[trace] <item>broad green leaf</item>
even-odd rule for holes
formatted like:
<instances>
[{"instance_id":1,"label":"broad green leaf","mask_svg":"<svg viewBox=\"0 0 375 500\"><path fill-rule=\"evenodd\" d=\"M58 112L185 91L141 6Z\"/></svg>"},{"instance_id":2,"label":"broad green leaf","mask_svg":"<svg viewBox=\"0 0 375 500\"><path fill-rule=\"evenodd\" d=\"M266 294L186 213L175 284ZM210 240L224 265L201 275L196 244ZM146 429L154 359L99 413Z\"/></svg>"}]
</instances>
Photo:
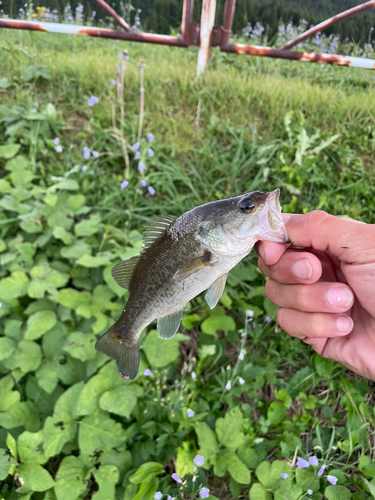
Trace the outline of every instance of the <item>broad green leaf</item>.
<instances>
[{"instance_id":1,"label":"broad green leaf","mask_svg":"<svg viewBox=\"0 0 375 500\"><path fill-rule=\"evenodd\" d=\"M6 159L7 160L14 157L17 153L21 147L20 144L10 144L6 145L0 146L0 158Z\"/></svg>"},{"instance_id":2,"label":"broad green leaf","mask_svg":"<svg viewBox=\"0 0 375 500\"><path fill-rule=\"evenodd\" d=\"M215 335L216 331L219 330L228 331L232 331L236 329L235 321L229 316L224 315L220 314L221 315L212 315L207 318L201 325L201 329L204 333L208 334Z\"/></svg>"},{"instance_id":3,"label":"broad green leaf","mask_svg":"<svg viewBox=\"0 0 375 500\"><path fill-rule=\"evenodd\" d=\"M10 301L12 299L25 295L29 284L29 281L26 275L23 271L13 271L10 277L5 278L0 281L0 298Z\"/></svg>"},{"instance_id":4,"label":"broad green leaf","mask_svg":"<svg viewBox=\"0 0 375 500\"><path fill-rule=\"evenodd\" d=\"M75 244L69 247L65 247L60 250L61 256L68 259L77 259L83 255L87 254L91 254L91 247L83 240L78 240Z\"/></svg>"},{"instance_id":5,"label":"broad green leaf","mask_svg":"<svg viewBox=\"0 0 375 500\"><path fill-rule=\"evenodd\" d=\"M56 494L57 500L77 500L78 497L86 491L87 485L86 479L91 473L87 469L80 458L73 456L68 456L63 458L61 462L55 478L56 484L54 489Z\"/></svg>"},{"instance_id":6,"label":"broad green leaf","mask_svg":"<svg viewBox=\"0 0 375 500\"><path fill-rule=\"evenodd\" d=\"M8 374L0 379L0 411L7 411L20 400L20 392L11 390L14 388L15 381L12 375Z\"/></svg>"},{"instance_id":7,"label":"broad green leaf","mask_svg":"<svg viewBox=\"0 0 375 500\"><path fill-rule=\"evenodd\" d=\"M84 362L94 358L96 353L95 349L96 337L91 334L86 334L78 331L76 332L72 332L68 337L63 347L64 351L68 352L71 356Z\"/></svg>"},{"instance_id":8,"label":"broad green leaf","mask_svg":"<svg viewBox=\"0 0 375 500\"><path fill-rule=\"evenodd\" d=\"M39 338L54 327L57 323L57 319L56 315L53 311L49 310L45 310L34 313L29 317L27 323L27 328L24 336L25 340L34 340Z\"/></svg>"},{"instance_id":9,"label":"broad green leaf","mask_svg":"<svg viewBox=\"0 0 375 500\"><path fill-rule=\"evenodd\" d=\"M255 473L259 481L269 490L274 491L281 486L283 480L280 476L281 473L290 473L290 470L286 463L282 461L276 460L272 464L267 461L261 462L256 469Z\"/></svg>"},{"instance_id":10,"label":"broad green leaf","mask_svg":"<svg viewBox=\"0 0 375 500\"><path fill-rule=\"evenodd\" d=\"M43 445L45 453L49 457L55 456L61 452L65 444L72 440L76 437L77 428L77 424L73 423L71 417L66 414L60 414L52 417L48 417L46 418L43 430Z\"/></svg>"},{"instance_id":11,"label":"broad green leaf","mask_svg":"<svg viewBox=\"0 0 375 500\"><path fill-rule=\"evenodd\" d=\"M207 423L203 422L196 421L194 425L198 440L200 454L208 460L211 456L217 454L219 449L218 444L216 438L215 432L209 427Z\"/></svg>"},{"instance_id":12,"label":"broad green leaf","mask_svg":"<svg viewBox=\"0 0 375 500\"><path fill-rule=\"evenodd\" d=\"M105 391L100 398L99 403L100 408L109 412L124 416L124 417L129 418L132 412L136 405L137 401L137 397L133 390L131 385L127 386L119 387L110 391Z\"/></svg>"},{"instance_id":13,"label":"broad green leaf","mask_svg":"<svg viewBox=\"0 0 375 500\"><path fill-rule=\"evenodd\" d=\"M99 487L99 491L92 496L92 500L115 500L115 486L119 478L119 472L116 466L110 465L101 465L98 469L93 472L96 481Z\"/></svg>"},{"instance_id":14,"label":"broad green leaf","mask_svg":"<svg viewBox=\"0 0 375 500\"><path fill-rule=\"evenodd\" d=\"M371 477L375 477L375 462L365 455L361 455L359 461L359 468L362 472L364 474ZM1 351L1 346L0 349Z\"/></svg>"},{"instance_id":15,"label":"broad green leaf","mask_svg":"<svg viewBox=\"0 0 375 500\"><path fill-rule=\"evenodd\" d=\"M58 239L62 240L65 245L72 245L74 238L73 234L69 233L64 227L60 227L58 226L53 229L53 236L57 239Z\"/></svg>"},{"instance_id":16,"label":"broad green leaf","mask_svg":"<svg viewBox=\"0 0 375 500\"><path fill-rule=\"evenodd\" d=\"M21 462L34 462L39 464L43 464L47 461L48 457L44 454L42 445L40 446L43 440L43 436L41 432L32 433L28 431L26 431L19 435L17 440L18 446L19 455Z\"/></svg>"},{"instance_id":17,"label":"broad green leaf","mask_svg":"<svg viewBox=\"0 0 375 500\"><path fill-rule=\"evenodd\" d=\"M281 422L285 419L286 415L286 409L285 404L277 401L273 401L270 405L267 411L267 418L270 420L271 424L275 425Z\"/></svg>"},{"instance_id":18,"label":"broad green leaf","mask_svg":"<svg viewBox=\"0 0 375 500\"><path fill-rule=\"evenodd\" d=\"M30 400L25 402L17 402L11 406L9 410L0 413L0 427L3 427L7 429L12 429L20 426L24 426L27 431L35 432L39 427L39 419L36 413L34 405Z\"/></svg>"},{"instance_id":19,"label":"broad green leaf","mask_svg":"<svg viewBox=\"0 0 375 500\"><path fill-rule=\"evenodd\" d=\"M39 385L43 390L50 394L54 391L58 383L58 374L59 372L58 367L57 360L47 360L49 359L43 361L43 362L35 374Z\"/></svg>"},{"instance_id":20,"label":"broad green leaf","mask_svg":"<svg viewBox=\"0 0 375 500\"><path fill-rule=\"evenodd\" d=\"M181 334L177 334L170 340L166 340L160 339L156 330L151 330L147 336L143 343L143 349L152 367L160 368L177 361L179 357L179 342L186 340L189 338Z\"/></svg>"},{"instance_id":21,"label":"broad green leaf","mask_svg":"<svg viewBox=\"0 0 375 500\"><path fill-rule=\"evenodd\" d=\"M245 438L244 433L242 429L243 423L243 418L240 408L236 407L225 414L225 418L218 418L216 422L216 432L219 442L231 450L235 450L244 443Z\"/></svg>"},{"instance_id":22,"label":"broad green leaf","mask_svg":"<svg viewBox=\"0 0 375 500\"><path fill-rule=\"evenodd\" d=\"M68 197L67 203L70 209L74 211L75 212L79 210L85 202L85 196L81 194L76 194L78 195L72 195Z\"/></svg>"},{"instance_id":23,"label":"broad green leaf","mask_svg":"<svg viewBox=\"0 0 375 500\"><path fill-rule=\"evenodd\" d=\"M244 463L240 460L235 453L233 458L228 465L228 471L231 476L237 483L244 484L250 484L251 474L249 470Z\"/></svg>"},{"instance_id":24,"label":"broad green leaf","mask_svg":"<svg viewBox=\"0 0 375 500\"><path fill-rule=\"evenodd\" d=\"M20 493L26 493L30 491L34 491L38 492L45 491L51 488L55 485L55 482L47 470L40 465L36 463L31 462L22 463L17 469L18 476L20 481L22 479L23 483L22 487L19 489Z\"/></svg>"},{"instance_id":25,"label":"broad green leaf","mask_svg":"<svg viewBox=\"0 0 375 500\"><path fill-rule=\"evenodd\" d=\"M0 337L0 361L11 357L12 353L14 352L16 348L16 344L11 338L5 337Z\"/></svg>"},{"instance_id":26,"label":"broad green leaf","mask_svg":"<svg viewBox=\"0 0 375 500\"><path fill-rule=\"evenodd\" d=\"M91 296L89 292L83 291L85 292L80 292L74 289L70 288L66 288L59 291L57 298L57 302L66 307L73 309L77 309L81 305L89 305Z\"/></svg>"},{"instance_id":27,"label":"broad green leaf","mask_svg":"<svg viewBox=\"0 0 375 500\"><path fill-rule=\"evenodd\" d=\"M348 490L345 486L339 485L332 485L325 488L324 494L327 499L328 500L351 500L352 496L352 495L349 489Z\"/></svg>"},{"instance_id":28,"label":"broad green leaf","mask_svg":"<svg viewBox=\"0 0 375 500\"><path fill-rule=\"evenodd\" d=\"M17 460L18 456L17 447L17 443L14 437L8 432L7 434L6 443L7 446L12 456Z\"/></svg>"},{"instance_id":29,"label":"broad green leaf","mask_svg":"<svg viewBox=\"0 0 375 500\"><path fill-rule=\"evenodd\" d=\"M75 262L79 265L89 268L94 268L107 265L108 264L108 260L102 257L92 256L86 254L82 256Z\"/></svg>"},{"instance_id":30,"label":"broad green leaf","mask_svg":"<svg viewBox=\"0 0 375 500\"><path fill-rule=\"evenodd\" d=\"M177 448L176 470L177 476L183 477L194 472L194 461L193 463L194 458L197 454L196 447L190 443L186 441L182 443L182 447Z\"/></svg>"},{"instance_id":31,"label":"broad green leaf","mask_svg":"<svg viewBox=\"0 0 375 500\"><path fill-rule=\"evenodd\" d=\"M39 366L41 362L41 350L39 345L35 342L28 340L24 340L19 343L11 358L3 362L6 367L10 369L20 368L25 373L36 370Z\"/></svg>"},{"instance_id":32,"label":"broad green leaf","mask_svg":"<svg viewBox=\"0 0 375 500\"><path fill-rule=\"evenodd\" d=\"M315 491L319 491L320 487L320 481L319 477L316 477L313 471L309 468L305 469L296 468L295 472L296 484L302 488L303 490L307 490L309 488Z\"/></svg>"},{"instance_id":33,"label":"broad green leaf","mask_svg":"<svg viewBox=\"0 0 375 500\"><path fill-rule=\"evenodd\" d=\"M251 488L249 492L249 499L252 500L271 500L271 494L267 491L265 487L259 483L254 483Z\"/></svg>"},{"instance_id":34,"label":"broad green leaf","mask_svg":"<svg viewBox=\"0 0 375 500\"><path fill-rule=\"evenodd\" d=\"M0 448L0 481L5 480L8 475L10 470L14 469L14 466L18 464L17 463L15 459L10 455L9 450L7 450Z\"/></svg>"},{"instance_id":35,"label":"broad green leaf","mask_svg":"<svg viewBox=\"0 0 375 500\"><path fill-rule=\"evenodd\" d=\"M99 214L93 214L95 215L91 215L89 219L86 219L76 224L74 229L77 236L91 236L99 231L100 228L101 218Z\"/></svg>"},{"instance_id":36,"label":"broad green leaf","mask_svg":"<svg viewBox=\"0 0 375 500\"><path fill-rule=\"evenodd\" d=\"M78 416L77 407L80 394L84 386L84 382L82 381L70 387L60 396L55 405L54 412L55 415L68 414L70 417L75 418Z\"/></svg>"},{"instance_id":37,"label":"broad green leaf","mask_svg":"<svg viewBox=\"0 0 375 500\"><path fill-rule=\"evenodd\" d=\"M134 474L129 477L129 481L133 484L145 483L149 481L153 478L163 473L164 471L164 465L157 462L146 462L141 465Z\"/></svg>"},{"instance_id":38,"label":"broad green leaf","mask_svg":"<svg viewBox=\"0 0 375 500\"><path fill-rule=\"evenodd\" d=\"M238 448L237 453L241 461L250 469L256 469L260 462L262 462L267 456L266 452L257 450L251 447L246 443L245 443Z\"/></svg>"},{"instance_id":39,"label":"broad green leaf","mask_svg":"<svg viewBox=\"0 0 375 500\"><path fill-rule=\"evenodd\" d=\"M277 489L274 496L274 500L285 500L286 496L287 495L288 500L300 500L302 497L302 493L305 491L300 487L295 485L291 485L290 488L290 489L284 483L283 486Z\"/></svg>"},{"instance_id":40,"label":"broad green leaf","mask_svg":"<svg viewBox=\"0 0 375 500\"><path fill-rule=\"evenodd\" d=\"M153 500L159 484L159 480L157 478L153 478L148 482L142 483L137 493L134 497L133 500Z\"/></svg>"},{"instance_id":41,"label":"broad green leaf","mask_svg":"<svg viewBox=\"0 0 375 500\"><path fill-rule=\"evenodd\" d=\"M101 412L94 415L84 418L81 422L79 429L79 446L82 453L89 454L101 449L115 447L123 444L126 438L126 433L120 424L111 419L108 415L103 412Z\"/></svg>"}]
</instances>

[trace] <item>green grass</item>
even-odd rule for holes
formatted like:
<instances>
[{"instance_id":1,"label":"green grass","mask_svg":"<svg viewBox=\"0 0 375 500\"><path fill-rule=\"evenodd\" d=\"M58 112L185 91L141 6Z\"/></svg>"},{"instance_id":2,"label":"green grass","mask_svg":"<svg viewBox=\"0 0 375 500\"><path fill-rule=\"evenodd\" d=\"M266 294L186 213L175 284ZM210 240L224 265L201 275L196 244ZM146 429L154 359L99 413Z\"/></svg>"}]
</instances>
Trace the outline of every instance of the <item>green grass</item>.
<instances>
[{"instance_id":1,"label":"green grass","mask_svg":"<svg viewBox=\"0 0 375 500\"><path fill-rule=\"evenodd\" d=\"M101 500L151 499L158 490L179 499L197 499L197 484L209 486L213 500L250 499L301 500L309 487L314 490L313 500L364 500L374 497L375 475L373 468L374 400L368 383L332 361L322 359L301 342L277 331L275 321L265 322L265 316L275 318L275 308L264 296L264 281L253 254L230 273L224 299L210 312L201 297L191 302L184 317L181 337L162 345L150 330L142 335L141 373L133 385L121 380L105 356L93 351L93 342L118 316L128 294L114 284L109 269L119 260L138 253L140 245L139 230L154 213L180 214L198 204L258 188L270 190L281 186L284 211L301 212L317 208L375 223L375 110L374 73L357 70L212 53L210 69L200 80L195 77L197 49L184 50L75 37L3 30L0 34L1 75L12 84L0 91L0 144L17 144L9 163L0 149L0 251L3 264L0 269L0 390L4 390L0 405L0 456L1 499L13 500L18 483L14 481L14 472L27 481L18 498L36 500L65 500L67 492L52 483L64 478L66 464L73 466L78 481L69 498ZM126 47L130 56L126 77L124 136L130 145L136 141L139 116L139 64L145 63L145 134L153 132L155 157L144 155L147 182L157 190L154 197L139 189L137 162L131 152L129 186L121 191L125 168L120 146L112 134L112 103L116 91L110 83L115 74L118 53ZM295 451L300 456L316 455L338 479L338 486L329 486L326 479L316 480L317 469L291 471ZM46 65L52 79L25 80L23 66ZM98 159L87 161L88 172L81 172L83 145L102 154ZM192 483L193 457L198 453L205 456L205 467ZM174 471L187 478L183 493L169 477ZM64 149L61 154L54 151L53 138L58 137ZM38 120L29 119L33 106L43 114ZM46 110L47 103L55 105L57 116L49 116ZM100 103L88 108L87 101L94 94ZM152 379L141 376L146 367L152 368ZM186 418L187 407L195 410L194 420ZM254 319L245 323L245 313L254 310ZM280 472L289 472L289 481L280 480ZM237 359L241 349L247 349L245 360ZM142 150L150 146L143 138ZM9 461L14 464L7 477Z\"/></svg>"}]
</instances>

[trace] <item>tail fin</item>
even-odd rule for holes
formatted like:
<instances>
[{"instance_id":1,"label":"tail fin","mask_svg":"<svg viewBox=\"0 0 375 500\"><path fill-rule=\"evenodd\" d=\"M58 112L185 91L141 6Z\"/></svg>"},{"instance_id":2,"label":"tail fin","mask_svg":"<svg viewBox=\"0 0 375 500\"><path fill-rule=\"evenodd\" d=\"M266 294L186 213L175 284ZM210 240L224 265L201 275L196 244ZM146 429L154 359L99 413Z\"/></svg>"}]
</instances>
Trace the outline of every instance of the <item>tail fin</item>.
<instances>
[{"instance_id":1,"label":"tail fin","mask_svg":"<svg viewBox=\"0 0 375 500\"><path fill-rule=\"evenodd\" d=\"M136 343L132 345L127 344L125 339L120 335L111 327L97 342L95 348L106 355L115 360L119 371L122 377L134 380L137 376L139 364L139 344L138 339Z\"/></svg>"}]
</instances>

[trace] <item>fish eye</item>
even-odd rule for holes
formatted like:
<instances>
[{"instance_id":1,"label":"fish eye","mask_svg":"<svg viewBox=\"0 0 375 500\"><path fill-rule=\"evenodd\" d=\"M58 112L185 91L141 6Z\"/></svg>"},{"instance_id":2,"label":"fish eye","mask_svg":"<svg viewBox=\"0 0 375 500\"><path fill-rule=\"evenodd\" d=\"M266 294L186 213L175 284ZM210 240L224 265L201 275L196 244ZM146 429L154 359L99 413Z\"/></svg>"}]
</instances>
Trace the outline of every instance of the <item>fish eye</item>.
<instances>
[{"instance_id":1,"label":"fish eye","mask_svg":"<svg viewBox=\"0 0 375 500\"><path fill-rule=\"evenodd\" d=\"M250 213L254 210L255 206L255 203L252 201L248 199L242 201L241 202L238 207L241 212L246 213Z\"/></svg>"}]
</instances>

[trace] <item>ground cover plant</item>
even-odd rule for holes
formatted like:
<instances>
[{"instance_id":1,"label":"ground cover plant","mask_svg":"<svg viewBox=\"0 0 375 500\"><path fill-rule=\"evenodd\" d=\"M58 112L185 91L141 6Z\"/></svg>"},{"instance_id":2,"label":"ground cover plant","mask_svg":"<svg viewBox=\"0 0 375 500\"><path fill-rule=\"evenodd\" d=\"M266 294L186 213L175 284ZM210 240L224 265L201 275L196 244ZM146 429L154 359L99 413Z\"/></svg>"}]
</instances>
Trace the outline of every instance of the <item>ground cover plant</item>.
<instances>
[{"instance_id":1,"label":"ground cover plant","mask_svg":"<svg viewBox=\"0 0 375 500\"><path fill-rule=\"evenodd\" d=\"M255 189L281 189L284 212L304 212L318 208L374 224L374 194L375 103L373 74L353 70L231 56L213 52L210 71L200 81L195 79L196 52L42 34L2 32L0 46L3 65L0 113L0 470L1 498L28 500L192 499L203 498L267 500L296 499L361 500L375 497L373 385L337 364L313 354L310 348L282 332L274 321L276 309L264 296L264 280L252 254L229 274L227 288L218 306L211 312L201 297L189 303L180 332L170 342L158 340L154 324L141 335L141 372L133 383L120 378L113 362L93 349L96 340L119 315L128 295L111 278L110 269L120 260L140 253L144 223L159 212L177 216L197 204Z\"/></svg>"}]
</instances>

